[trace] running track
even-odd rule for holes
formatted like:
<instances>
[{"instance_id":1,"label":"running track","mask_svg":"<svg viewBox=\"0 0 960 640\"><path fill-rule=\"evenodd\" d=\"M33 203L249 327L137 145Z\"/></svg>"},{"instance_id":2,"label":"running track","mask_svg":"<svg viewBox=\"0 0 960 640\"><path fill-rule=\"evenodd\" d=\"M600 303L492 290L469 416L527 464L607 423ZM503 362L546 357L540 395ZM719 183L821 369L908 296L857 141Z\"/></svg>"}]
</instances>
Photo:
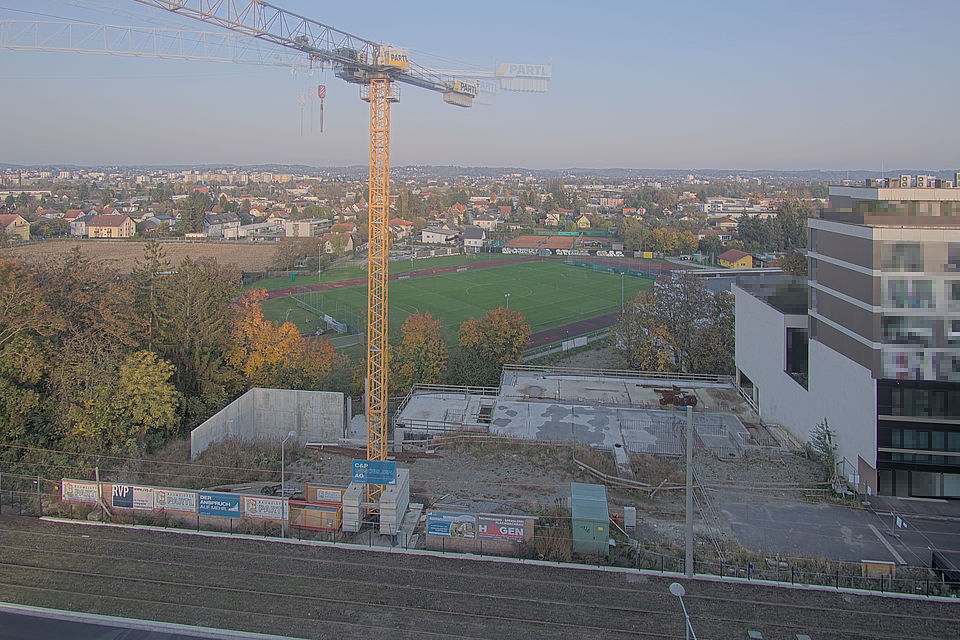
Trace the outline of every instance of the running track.
<instances>
[{"instance_id":1,"label":"running track","mask_svg":"<svg viewBox=\"0 0 960 640\"><path fill-rule=\"evenodd\" d=\"M532 334L527 348L534 348L611 326L617 321L618 313L611 313L538 332ZM533 257L519 257L472 264L420 270L404 273L388 275L390 280L396 280L402 277L414 278L456 272L465 269L469 270L486 268L531 261L540 259ZM339 281L282 288L267 292L267 299L278 298L311 291L319 291L366 285L367 278L355 278Z\"/></svg>"}]
</instances>

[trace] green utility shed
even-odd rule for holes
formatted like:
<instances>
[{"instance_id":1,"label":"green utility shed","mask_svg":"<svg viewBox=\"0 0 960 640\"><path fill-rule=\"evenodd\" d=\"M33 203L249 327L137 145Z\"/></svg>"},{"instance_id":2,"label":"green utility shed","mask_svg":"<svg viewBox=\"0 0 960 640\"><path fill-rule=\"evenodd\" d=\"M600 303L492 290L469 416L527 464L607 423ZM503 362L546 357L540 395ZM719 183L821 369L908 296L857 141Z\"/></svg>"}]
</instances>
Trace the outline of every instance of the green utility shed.
<instances>
[{"instance_id":1,"label":"green utility shed","mask_svg":"<svg viewBox=\"0 0 960 640\"><path fill-rule=\"evenodd\" d=\"M605 485L571 482L571 489L572 529L573 533L573 552L583 554L595 554L609 557L609 513Z\"/></svg>"}]
</instances>

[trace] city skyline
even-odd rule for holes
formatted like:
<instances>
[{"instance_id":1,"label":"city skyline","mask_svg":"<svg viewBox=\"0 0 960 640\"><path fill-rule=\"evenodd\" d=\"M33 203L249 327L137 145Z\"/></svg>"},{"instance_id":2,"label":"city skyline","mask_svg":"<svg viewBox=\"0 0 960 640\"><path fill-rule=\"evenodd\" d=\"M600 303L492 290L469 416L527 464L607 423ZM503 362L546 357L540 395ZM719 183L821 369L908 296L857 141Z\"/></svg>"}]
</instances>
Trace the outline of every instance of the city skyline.
<instances>
[{"instance_id":1,"label":"city skyline","mask_svg":"<svg viewBox=\"0 0 960 640\"><path fill-rule=\"evenodd\" d=\"M571 3L513 5L497 2L452 9L438 2L419 3L416 11L397 12L389 3L373 2L363 13L345 6L318 7L302 0L289 0L282 7L367 38L409 47L412 58L432 67L493 68L499 62L553 63L553 77L548 94L498 94L490 104L455 110L429 92L405 86L393 113L392 164L527 167L534 169L714 167L782 171L815 169L883 172L901 166L947 171L957 165L957 135L949 124L958 89L945 82L932 92L930 81L949 60L950 28L960 14L956 4L932 1L905 15L893 3L806 3L801 7L747 3L675 3L670 6L600 2L588 13ZM280 68L75 54L2 50L0 76L9 97L0 127L4 163L99 165L268 165L348 166L366 164L368 111L353 88L328 72L296 73ZM0 20L73 20L104 24L161 26L214 32L215 28L131 2L113 0L108 3L11 0L0 8ZM298 94L314 96L317 84L326 84L324 133L317 132L317 104L311 100L300 112ZM308 125L312 105L315 131Z\"/></svg>"}]
</instances>

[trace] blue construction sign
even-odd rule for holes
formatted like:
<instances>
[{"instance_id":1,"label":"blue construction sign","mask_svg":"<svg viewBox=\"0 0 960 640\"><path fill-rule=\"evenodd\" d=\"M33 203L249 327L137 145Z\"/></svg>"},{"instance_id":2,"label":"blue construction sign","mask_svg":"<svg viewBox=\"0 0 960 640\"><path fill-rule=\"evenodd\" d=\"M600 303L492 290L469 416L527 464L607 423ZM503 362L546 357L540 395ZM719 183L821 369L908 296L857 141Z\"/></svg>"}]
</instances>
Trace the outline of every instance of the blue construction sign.
<instances>
[{"instance_id":1,"label":"blue construction sign","mask_svg":"<svg viewBox=\"0 0 960 640\"><path fill-rule=\"evenodd\" d=\"M201 491L198 495L198 515L218 516L234 518L238 518L242 517L241 508L241 500L242 496L233 494L217 492L205 492Z\"/></svg>"},{"instance_id":2,"label":"blue construction sign","mask_svg":"<svg viewBox=\"0 0 960 640\"><path fill-rule=\"evenodd\" d=\"M390 485L396 485L397 470L396 461L358 460L353 460L353 482L361 484Z\"/></svg>"}]
</instances>

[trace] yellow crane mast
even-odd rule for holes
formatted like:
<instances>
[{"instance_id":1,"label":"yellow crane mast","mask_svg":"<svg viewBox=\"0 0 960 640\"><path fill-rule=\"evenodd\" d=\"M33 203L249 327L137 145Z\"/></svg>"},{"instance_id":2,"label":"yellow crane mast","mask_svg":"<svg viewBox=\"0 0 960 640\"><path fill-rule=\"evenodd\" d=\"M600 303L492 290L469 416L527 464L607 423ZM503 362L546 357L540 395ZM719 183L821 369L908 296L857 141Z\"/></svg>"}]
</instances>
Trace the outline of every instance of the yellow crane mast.
<instances>
[{"instance_id":1,"label":"yellow crane mast","mask_svg":"<svg viewBox=\"0 0 960 640\"><path fill-rule=\"evenodd\" d=\"M361 97L370 102L368 302L366 406L368 460L385 460L387 456L388 345L388 283L390 148L390 103L400 99L393 86L395 81L442 93L445 103L468 108L477 94L477 85L412 64L405 50L364 39L258 0L133 0L142 4L172 12L303 53L313 60L333 64L336 77L361 86ZM369 509L376 509L383 485L367 485L367 504Z\"/></svg>"}]
</instances>

